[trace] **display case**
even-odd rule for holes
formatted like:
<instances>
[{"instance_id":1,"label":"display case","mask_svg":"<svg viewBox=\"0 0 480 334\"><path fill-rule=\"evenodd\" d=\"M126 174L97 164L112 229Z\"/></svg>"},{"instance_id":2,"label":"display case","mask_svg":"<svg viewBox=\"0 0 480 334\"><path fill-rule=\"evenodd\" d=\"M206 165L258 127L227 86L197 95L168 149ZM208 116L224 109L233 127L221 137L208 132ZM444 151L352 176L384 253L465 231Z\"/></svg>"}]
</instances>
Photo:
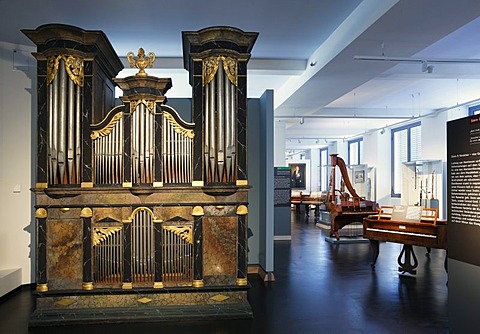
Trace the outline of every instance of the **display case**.
<instances>
[{"instance_id":1,"label":"display case","mask_svg":"<svg viewBox=\"0 0 480 334\"><path fill-rule=\"evenodd\" d=\"M444 216L443 211L444 206L442 202L445 197L443 183L444 171L444 163L440 160L420 160L422 161L404 162L402 168L402 186L401 201L402 205L416 205L428 208L437 208L439 211L439 216L440 218Z\"/></svg>"},{"instance_id":2,"label":"display case","mask_svg":"<svg viewBox=\"0 0 480 334\"><path fill-rule=\"evenodd\" d=\"M371 167L365 164L360 164L356 165L351 165L347 166L348 174L354 188L359 196L366 200L376 201L376 171L374 167Z\"/></svg>"}]
</instances>

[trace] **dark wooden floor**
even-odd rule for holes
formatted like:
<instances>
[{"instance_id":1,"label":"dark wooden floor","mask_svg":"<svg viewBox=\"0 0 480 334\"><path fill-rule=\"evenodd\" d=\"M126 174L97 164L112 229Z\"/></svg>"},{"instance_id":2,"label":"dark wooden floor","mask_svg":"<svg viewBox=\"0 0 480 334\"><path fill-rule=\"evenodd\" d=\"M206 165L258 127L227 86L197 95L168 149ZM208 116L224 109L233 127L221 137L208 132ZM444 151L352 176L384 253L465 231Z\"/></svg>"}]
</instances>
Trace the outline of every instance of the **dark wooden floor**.
<instances>
[{"instance_id":1,"label":"dark wooden floor","mask_svg":"<svg viewBox=\"0 0 480 334\"><path fill-rule=\"evenodd\" d=\"M381 244L376 269L372 270L370 266L371 251L368 243L333 245L324 240L326 232L314 226L313 218L307 220L302 216L292 214L292 241L275 241L275 273L276 282L265 285L257 276L249 277L252 287L249 292L249 297L254 313L254 319L242 321L206 321L197 323L147 324L124 324L68 326L29 329L27 325L32 306L31 292L24 288L10 294L0 300L0 333L90 333L173 333L177 334L192 333L357 333L448 333L448 303L447 275L443 267L445 251L433 250L429 257L425 256L425 249L415 248L419 263L418 272L415 278L398 275L396 260L400 250L400 245L389 243Z\"/></svg>"}]
</instances>

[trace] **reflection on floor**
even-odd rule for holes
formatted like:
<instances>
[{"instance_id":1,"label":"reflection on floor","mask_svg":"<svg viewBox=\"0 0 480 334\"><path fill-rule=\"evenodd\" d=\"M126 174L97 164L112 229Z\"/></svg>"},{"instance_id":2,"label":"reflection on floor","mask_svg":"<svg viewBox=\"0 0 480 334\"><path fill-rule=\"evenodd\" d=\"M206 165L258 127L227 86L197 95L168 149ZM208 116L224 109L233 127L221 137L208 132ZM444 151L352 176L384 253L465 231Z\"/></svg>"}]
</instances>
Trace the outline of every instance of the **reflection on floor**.
<instances>
[{"instance_id":1,"label":"reflection on floor","mask_svg":"<svg viewBox=\"0 0 480 334\"><path fill-rule=\"evenodd\" d=\"M32 305L31 292L25 288L10 294L0 300L0 333L87 333L91 334L102 333L198 333L397 333L448 333L448 308L447 275L443 266L445 252L433 249L429 257L425 257L425 249L415 248L419 263L416 278L398 275L396 262L401 245L389 243L382 244L375 271L370 266L371 253L369 243L332 245L324 240L328 232L315 226L313 217L305 219L303 215L292 214L292 241L275 241L275 282L265 285L257 276L249 277L252 287L249 292L249 297L255 316L253 320L235 321L209 321L190 323L114 324L40 328L28 328L27 324Z\"/></svg>"}]
</instances>

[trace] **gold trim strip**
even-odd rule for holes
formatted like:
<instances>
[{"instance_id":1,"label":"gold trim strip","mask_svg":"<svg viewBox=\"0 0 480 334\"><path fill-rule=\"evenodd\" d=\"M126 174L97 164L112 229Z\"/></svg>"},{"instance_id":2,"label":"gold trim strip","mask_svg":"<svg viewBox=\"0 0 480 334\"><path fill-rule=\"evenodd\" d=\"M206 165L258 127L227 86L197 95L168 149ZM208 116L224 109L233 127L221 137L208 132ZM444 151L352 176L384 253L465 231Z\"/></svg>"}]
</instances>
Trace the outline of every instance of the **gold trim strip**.
<instances>
[{"instance_id":1,"label":"gold trim strip","mask_svg":"<svg viewBox=\"0 0 480 334\"><path fill-rule=\"evenodd\" d=\"M244 186L248 185L248 180L237 180L236 183L237 186Z\"/></svg>"},{"instance_id":2,"label":"gold trim strip","mask_svg":"<svg viewBox=\"0 0 480 334\"><path fill-rule=\"evenodd\" d=\"M133 289L133 284L130 282L123 282L122 287L122 289L126 289L125 290L129 289Z\"/></svg>"},{"instance_id":3,"label":"gold trim strip","mask_svg":"<svg viewBox=\"0 0 480 334\"><path fill-rule=\"evenodd\" d=\"M93 188L93 182L82 182L81 184L81 188Z\"/></svg>"},{"instance_id":4,"label":"gold trim strip","mask_svg":"<svg viewBox=\"0 0 480 334\"><path fill-rule=\"evenodd\" d=\"M192 285L195 288L200 288L204 287L204 283L202 278L201 280L193 280Z\"/></svg>"},{"instance_id":5,"label":"gold trim strip","mask_svg":"<svg viewBox=\"0 0 480 334\"><path fill-rule=\"evenodd\" d=\"M39 219L46 218L48 217L47 210L43 208L40 208L35 211L35 218Z\"/></svg>"},{"instance_id":6,"label":"gold trim strip","mask_svg":"<svg viewBox=\"0 0 480 334\"><path fill-rule=\"evenodd\" d=\"M83 282L82 285L82 290L86 290L89 291L94 289L93 282Z\"/></svg>"},{"instance_id":7,"label":"gold trim strip","mask_svg":"<svg viewBox=\"0 0 480 334\"><path fill-rule=\"evenodd\" d=\"M244 205L239 205L237 208L236 214L239 215L247 215L248 213L248 208Z\"/></svg>"},{"instance_id":8,"label":"gold trim strip","mask_svg":"<svg viewBox=\"0 0 480 334\"><path fill-rule=\"evenodd\" d=\"M121 111L116 114L106 126L99 130L93 130L90 136L92 140L95 140L101 137L102 137L106 136L110 134L114 128L116 124L123 116L123 111Z\"/></svg>"},{"instance_id":9,"label":"gold trim strip","mask_svg":"<svg viewBox=\"0 0 480 334\"><path fill-rule=\"evenodd\" d=\"M91 208L87 207L84 207L81 211L80 217L83 218L91 218L93 216L93 212Z\"/></svg>"},{"instance_id":10,"label":"gold trim strip","mask_svg":"<svg viewBox=\"0 0 480 334\"><path fill-rule=\"evenodd\" d=\"M163 282L154 282L153 288L156 289L160 289L164 288Z\"/></svg>"},{"instance_id":11,"label":"gold trim strip","mask_svg":"<svg viewBox=\"0 0 480 334\"><path fill-rule=\"evenodd\" d=\"M122 185L123 188L128 188L133 186L132 182L123 182Z\"/></svg>"},{"instance_id":12,"label":"gold trim strip","mask_svg":"<svg viewBox=\"0 0 480 334\"><path fill-rule=\"evenodd\" d=\"M163 187L163 182L153 182L153 187Z\"/></svg>"},{"instance_id":13,"label":"gold trim strip","mask_svg":"<svg viewBox=\"0 0 480 334\"><path fill-rule=\"evenodd\" d=\"M183 127L178 123L170 113L164 111L163 115L167 121L169 121L175 132L181 135L189 138L192 139L194 138L194 134L193 130L190 130Z\"/></svg>"},{"instance_id":14,"label":"gold trim strip","mask_svg":"<svg viewBox=\"0 0 480 334\"><path fill-rule=\"evenodd\" d=\"M204 214L204 210L203 208L199 206L195 206L193 209L192 214L192 216L203 216Z\"/></svg>"},{"instance_id":15,"label":"gold trim strip","mask_svg":"<svg viewBox=\"0 0 480 334\"><path fill-rule=\"evenodd\" d=\"M48 183L36 183L35 187L40 189L44 189L48 188Z\"/></svg>"},{"instance_id":16,"label":"gold trim strip","mask_svg":"<svg viewBox=\"0 0 480 334\"><path fill-rule=\"evenodd\" d=\"M246 286L248 285L248 281L247 278L237 278L236 281L236 285L239 286Z\"/></svg>"},{"instance_id":17,"label":"gold trim strip","mask_svg":"<svg viewBox=\"0 0 480 334\"><path fill-rule=\"evenodd\" d=\"M36 289L37 292L48 292L48 284L37 284Z\"/></svg>"},{"instance_id":18,"label":"gold trim strip","mask_svg":"<svg viewBox=\"0 0 480 334\"><path fill-rule=\"evenodd\" d=\"M204 186L204 182L202 181L192 181L192 187L202 187Z\"/></svg>"}]
</instances>

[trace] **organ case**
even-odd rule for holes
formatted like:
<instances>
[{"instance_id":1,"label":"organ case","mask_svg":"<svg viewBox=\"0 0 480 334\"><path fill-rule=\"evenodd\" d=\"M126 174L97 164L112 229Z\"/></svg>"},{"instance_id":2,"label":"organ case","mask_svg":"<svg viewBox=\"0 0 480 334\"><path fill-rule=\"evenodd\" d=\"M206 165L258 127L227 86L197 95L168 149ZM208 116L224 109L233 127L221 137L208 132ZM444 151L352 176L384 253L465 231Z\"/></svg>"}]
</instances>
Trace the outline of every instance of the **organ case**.
<instances>
[{"instance_id":1,"label":"organ case","mask_svg":"<svg viewBox=\"0 0 480 334\"><path fill-rule=\"evenodd\" d=\"M94 313L97 321L139 321L165 319L173 312L186 318L197 318L203 314L227 318L252 317L252 312L247 300L247 239L248 187L246 161L246 63L257 35L229 27L217 27L183 33L185 62L190 73L193 95L192 122L182 119L174 109L166 104L165 94L172 85L171 80L147 75L144 68L152 65L155 56L140 49L136 59L130 52L127 60L140 71L126 78L114 78L123 66L103 32L86 30L66 25L50 24L23 32L37 44L38 78L38 132L36 185L34 189L37 227L36 256L36 309L31 318L31 325L80 322ZM122 105L114 106L114 86L123 89ZM195 314L184 310L189 304L197 306ZM113 310L126 307L130 310L126 316Z\"/></svg>"}]
</instances>

